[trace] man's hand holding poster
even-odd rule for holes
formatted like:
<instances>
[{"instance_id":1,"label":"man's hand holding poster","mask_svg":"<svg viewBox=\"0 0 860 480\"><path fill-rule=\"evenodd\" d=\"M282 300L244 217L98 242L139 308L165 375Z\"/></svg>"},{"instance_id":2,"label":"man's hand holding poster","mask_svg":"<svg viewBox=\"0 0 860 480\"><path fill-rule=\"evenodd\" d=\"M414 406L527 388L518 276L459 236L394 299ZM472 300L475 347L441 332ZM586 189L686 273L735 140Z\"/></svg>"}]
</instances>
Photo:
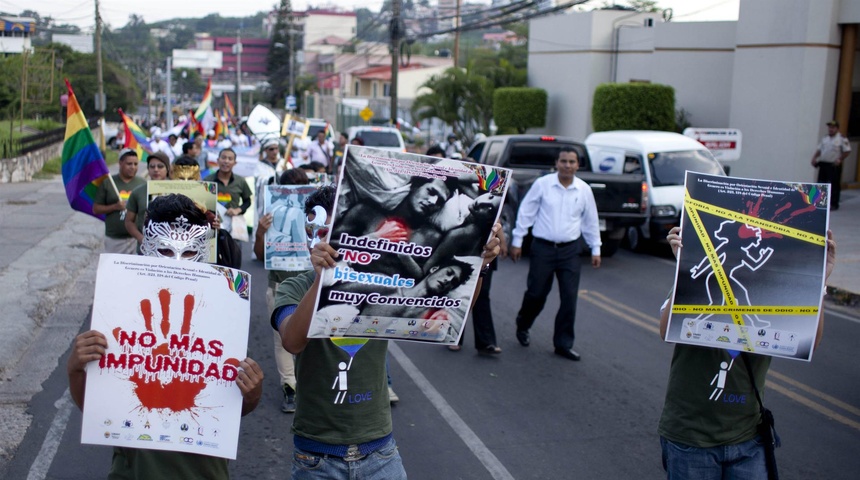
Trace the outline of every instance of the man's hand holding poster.
<instances>
[{"instance_id":1,"label":"man's hand holding poster","mask_svg":"<svg viewBox=\"0 0 860 480\"><path fill-rule=\"evenodd\" d=\"M688 172L681 234L684 246L679 252L672 310L665 340L675 342L810 361L819 320L826 262L826 234L829 220L828 199L829 185L779 182L707 175Z\"/></svg>"},{"instance_id":2,"label":"man's hand holding poster","mask_svg":"<svg viewBox=\"0 0 860 480\"><path fill-rule=\"evenodd\" d=\"M239 361L246 357L250 311L250 276L244 272L210 264L134 256L105 254L100 257L93 307L92 329L104 333L109 346L101 360L87 365L86 390L82 428L82 443L196 453L236 459L242 401L240 390L235 381L239 372Z\"/></svg>"},{"instance_id":3,"label":"man's hand holding poster","mask_svg":"<svg viewBox=\"0 0 860 480\"><path fill-rule=\"evenodd\" d=\"M265 232L265 269L270 270L295 271L305 271L311 269L310 255L308 250L304 208L306 198L319 188L317 186L299 185L267 185L265 192L265 212L272 214L272 226Z\"/></svg>"},{"instance_id":4,"label":"man's hand holding poster","mask_svg":"<svg viewBox=\"0 0 860 480\"><path fill-rule=\"evenodd\" d=\"M504 169L466 162L349 145L345 154L345 161L335 204L335 214L327 238L339 255L337 266L324 270L309 337L360 337L456 344L462 332L482 266L481 253L499 216L509 184L510 172Z\"/></svg>"}]
</instances>

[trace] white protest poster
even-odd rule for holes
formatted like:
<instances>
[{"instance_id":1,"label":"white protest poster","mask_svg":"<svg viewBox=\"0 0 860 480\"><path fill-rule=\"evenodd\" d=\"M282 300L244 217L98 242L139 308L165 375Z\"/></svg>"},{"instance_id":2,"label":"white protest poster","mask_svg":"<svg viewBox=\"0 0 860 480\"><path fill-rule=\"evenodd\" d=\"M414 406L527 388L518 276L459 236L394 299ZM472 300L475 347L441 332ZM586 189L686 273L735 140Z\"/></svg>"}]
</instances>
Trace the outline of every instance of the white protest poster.
<instances>
[{"instance_id":1,"label":"white protest poster","mask_svg":"<svg viewBox=\"0 0 860 480\"><path fill-rule=\"evenodd\" d=\"M242 400L236 380L240 361L246 357L250 312L250 276L245 272L209 264L129 255L103 254L100 258L96 281L91 328L104 334L109 342L106 354L100 361L87 364L86 395L82 426L82 443L194 453L236 459Z\"/></svg>"},{"instance_id":2,"label":"white protest poster","mask_svg":"<svg viewBox=\"0 0 860 480\"><path fill-rule=\"evenodd\" d=\"M338 265L325 271L308 337L322 338L339 337L379 338L455 345L463 331L482 266L481 254L501 211L510 178L510 170L467 162L357 146L347 146L344 167L337 193L334 218L330 226L319 228L314 235L327 239L339 253Z\"/></svg>"},{"instance_id":3,"label":"white protest poster","mask_svg":"<svg viewBox=\"0 0 860 480\"><path fill-rule=\"evenodd\" d=\"M733 357L742 352L810 361L819 321L826 262L826 234L829 218L829 185L758 180L701 174L688 171L682 225L683 248L679 251L672 309L665 341L730 350Z\"/></svg>"},{"instance_id":4,"label":"white protest poster","mask_svg":"<svg viewBox=\"0 0 860 480\"><path fill-rule=\"evenodd\" d=\"M272 224L265 234L265 245L264 252L266 270L303 271L312 269L305 228L305 218L304 207L306 198L318 189L318 186L300 185L267 185L265 189L265 212L272 215Z\"/></svg>"}]
</instances>

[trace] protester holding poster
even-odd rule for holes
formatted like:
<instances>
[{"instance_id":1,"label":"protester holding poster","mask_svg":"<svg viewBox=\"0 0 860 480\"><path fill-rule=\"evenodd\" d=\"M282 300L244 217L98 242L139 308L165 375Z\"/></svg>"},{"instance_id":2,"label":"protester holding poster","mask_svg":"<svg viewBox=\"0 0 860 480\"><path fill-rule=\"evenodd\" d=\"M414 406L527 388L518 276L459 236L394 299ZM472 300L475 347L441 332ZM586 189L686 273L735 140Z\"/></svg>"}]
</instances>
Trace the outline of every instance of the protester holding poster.
<instances>
[{"instance_id":1,"label":"protester holding poster","mask_svg":"<svg viewBox=\"0 0 860 480\"><path fill-rule=\"evenodd\" d=\"M387 341L340 337L317 339L309 338L308 334L321 285L320 279L335 268L341 255L324 240L332 224L335 191L333 187L323 187L309 198L305 206L313 270L286 280L278 286L272 325L280 333L284 348L296 354L297 390L298 409L293 423L294 447L292 478L350 478L350 472L360 471L365 479L406 479L406 474L392 434L391 409L387 393L385 360L387 351ZM493 237L483 248L479 269L491 262L499 253L498 224L493 228Z\"/></svg>"},{"instance_id":2,"label":"protester holding poster","mask_svg":"<svg viewBox=\"0 0 860 480\"><path fill-rule=\"evenodd\" d=\"M124 256L103 256L100 267L109 279L97 280L92 323L101 327L76 336L67 367L71 397L84 412L82 442L115 445L110 478L136 478L228 479L227 458L235 458L238 435L238 414L247 414L257 406L262 393L263 370L251 359L231 356L246 350L249 315L250 279L246 273L200 263L185 267L172 260L204 261L208 256L208 238L212 233L206 215L192 200L182 195L167 195L153 199L148 207L142 251L153 260L131 260ZM232 316L227 324L209 316L202 322L199 317L215 310L220 315L241 312L240 317ZM140 291L146 286L160 287L155 299ZM140 289L129 289L129 275L136 279ZM192 287L183 298L175 295L185 287ZM208 292L207 302L199 302L195 297ZM183 314L170 309L178 301ZM237 327L244 325L244 335L236 335ZM137 307L130 301L144 294ZM101 332L111 331L111 341ZM222 328L221 336L214 334L216 328ZM160 303L160 310L153 306L154 300ZM231 338L222 334L230 330Z\"/></svg>"},{"instance_id":3,"label":"protester holding poster","mask_svg":"<svg viewBox=\"0 0 860 480\"><path fill-rule=\"evenodd\" d=\"M508 170L465 162L350 146L347 151L331 242L343 255L339 263L324 279L316 317L309 333L310 337L333 336L387 338L453 344L459 340L481 267L481 250L499 213L508 184Z\"/></svg>"},{"instance_id":4,"label":"protester holding poster","mask_svg":"<svg viewBox=\"0 0 860 480\"><path fill-rule=\"evenodd\" d=\"M663 465L669 479L682 478L739 478L757 480L776 478L776 466L773 451L775 445L762 439L772 434L771 428L761 415L763 407L757 398L764 393L766 375L773 357L722 349L683 344L675 344L664 407L658 429L661 439ZM825 279L832 273L836 259L836 245L831 233L827 231ZM661 308L660 334L666 339L670 313L673 307L671 294ZM682 246L680 228L674 227L666 237L677 257ZM817 331L813 348L817 347L822 335L824 322L823 312L819 312Z\"/></svg>"},{"instance_id":5,"label":"protester holding poster","mask_svg":"<svg viewBox=\"0 0 860 480\"><path fill-rule=\"evenodd\" d=\"M268 271L268 286L266 294L267 311L270 316L274 307L274 293L278 284L285 280L311 268L304 225L305 221L304 206L307 197L317 190L316 186L308 186L309 179L301 169L291 169L284 172L279 179L280 185L269 185L264 195L265 202L264 215L260 218L255 236L254 251L257 259L263 260ZM293 356L283 348L279 333L274 331L274 353L283 395L280 408L283 413L292 413L296 411L295 396L296 380Z\"/></svg>"}]
</instances>

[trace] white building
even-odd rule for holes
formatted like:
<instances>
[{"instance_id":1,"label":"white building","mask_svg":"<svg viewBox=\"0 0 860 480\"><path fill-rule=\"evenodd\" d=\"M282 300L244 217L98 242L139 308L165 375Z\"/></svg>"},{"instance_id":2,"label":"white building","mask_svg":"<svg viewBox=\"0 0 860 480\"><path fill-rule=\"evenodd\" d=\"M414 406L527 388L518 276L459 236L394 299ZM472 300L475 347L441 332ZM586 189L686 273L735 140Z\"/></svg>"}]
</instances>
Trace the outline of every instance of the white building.
<instances>
[{"instance_id":1,"label":"white building","mask_svg":"<svg viewBox=\"0 0 860 480\"><path fill-rule=\"evenodd\" d=\"M595 88L601 83L643 81L669 85L675 88L676 106L690 113L693 127L739 127L744 137L741 159L732 165L733 176L803 181L813 180L815 173L809 162L816 144L826 131L825 122L836 118L851 137L854 152L846 162L842 178L844 183L858 181L857 153L860 136L860 62L856 61L857 25L860 21L860 0L741 0L738 22L664 23L659 15L603 10L534 19L530 25L528 85L546 89L549 95L547 127L541 131L583 138L593 130L591 120L592 100ZM854 96L858 97L858 108L851 109Z\"/></svg>"},{"instance_id":2,"label":"white building","mask_svg":"<svg viewBox=\"0 0 860 480\"><path fill-rule=\"evenodd\" d=\"M4 15L0 15L0 54L20 54L27 50L31 50L31 38L35 33L35 19L28 17L21 17Z\"/></svg>"}]
</instances>

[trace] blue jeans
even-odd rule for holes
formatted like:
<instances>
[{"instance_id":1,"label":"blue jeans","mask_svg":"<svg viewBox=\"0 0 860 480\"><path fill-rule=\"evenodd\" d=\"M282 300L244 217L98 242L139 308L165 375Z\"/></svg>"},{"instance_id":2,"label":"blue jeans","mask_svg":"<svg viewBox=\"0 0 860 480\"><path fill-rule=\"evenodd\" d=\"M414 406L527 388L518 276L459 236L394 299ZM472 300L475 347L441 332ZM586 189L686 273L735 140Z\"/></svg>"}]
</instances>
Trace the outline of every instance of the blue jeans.
<instances>
[{"instance_id":1,"label":"blue jeans","mask_svg":"<svg viewBox=\"0 0 860 480\"><path fill-rule=\"evenodd\" d=\"M662 457L663 466L667 473L667 480L685 479L708 480L767 480L768 476L765 460L765 451L759 437L737 444L703 448L693 447L673 442L661 437Z\"/></svg>"},{"instance_id":2,"label":"blue jeans","mask_svg":"<svg viewBox=\"0 0 860 480\"><path fill-rule=\"evenodd\" d=\"M338 479L361 480L398 480L407 478L396 444L393 438L388 443L376 451L359 460L348 462L339 457L308 452L295 448L292 465L292 480Z\"/></svg>"}]
</instances>

